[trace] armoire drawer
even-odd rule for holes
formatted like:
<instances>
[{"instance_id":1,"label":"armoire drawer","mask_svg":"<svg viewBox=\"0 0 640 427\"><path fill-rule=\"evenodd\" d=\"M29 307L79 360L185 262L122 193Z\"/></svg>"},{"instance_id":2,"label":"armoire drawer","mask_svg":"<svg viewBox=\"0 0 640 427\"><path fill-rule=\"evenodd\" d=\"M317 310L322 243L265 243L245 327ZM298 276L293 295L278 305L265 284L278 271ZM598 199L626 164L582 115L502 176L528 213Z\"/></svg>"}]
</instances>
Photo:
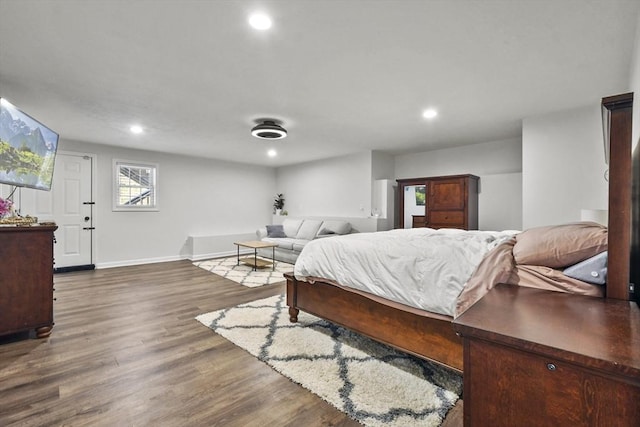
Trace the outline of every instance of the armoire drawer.
<instances>
[{"instance_id":1,"label":"armoire drawer","mask_svg":"<svg viewBox=\"0 0 640 427\"><path fill-rule=\"evenodd\" d=\"M455 210L451 211L431 211L429 215L429 224L452 225L459 225L464 224L464 211Z\"/></svg>"}]
</instances>

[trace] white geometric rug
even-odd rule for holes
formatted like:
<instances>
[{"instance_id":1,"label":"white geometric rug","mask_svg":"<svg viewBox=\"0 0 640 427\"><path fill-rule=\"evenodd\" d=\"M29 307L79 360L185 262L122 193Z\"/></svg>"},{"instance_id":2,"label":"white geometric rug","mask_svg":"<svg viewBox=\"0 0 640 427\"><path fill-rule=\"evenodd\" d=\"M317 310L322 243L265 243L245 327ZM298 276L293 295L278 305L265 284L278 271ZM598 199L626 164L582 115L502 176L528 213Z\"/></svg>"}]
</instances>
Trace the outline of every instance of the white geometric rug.
<instances>
[{"instance_id":1,"label":"white geometric rug","mask_svg":"<svg viewBox=\"0 0 640 427\"><path fill-rule=\"evenodd\" d=\"M462 389L462 379L459 374L442 367L400 352L301 311L298 323L290 323L284 294L201 315L195 319L253 355L296 383L304 387L366 426L438 426L458 399Z\"/></svg>"},{"instance_id":2,"label":"white geometric rug","mask_svg":"<svg viewBox=\"0 0 640 427\"><path fill-rule=\"evenodd\" d=\"M213 259L204 261L194 262L193 264L210 272L226 278L248 287L256 287L285 281L282 273L292 272L294 266L284 262L276 261L275 271L273 271L271 266L259 268L255 272L251 266L241 263L237 266L237 256L232 257ZM259 256L258 259L263 259Z\"/></svg>"}]
</instances>

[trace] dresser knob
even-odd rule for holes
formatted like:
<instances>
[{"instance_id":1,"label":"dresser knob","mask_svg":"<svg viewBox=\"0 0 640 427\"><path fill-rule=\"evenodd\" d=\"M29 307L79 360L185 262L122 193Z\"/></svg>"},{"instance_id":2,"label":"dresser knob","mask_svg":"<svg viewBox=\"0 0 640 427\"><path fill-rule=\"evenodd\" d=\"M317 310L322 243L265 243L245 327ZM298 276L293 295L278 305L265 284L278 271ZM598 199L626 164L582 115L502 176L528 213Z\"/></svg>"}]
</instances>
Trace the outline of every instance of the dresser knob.
<instances>
[{"instance_id":1,"label":"dresser knob","mask_svg":"<svg viewBox=\"0 0 640 427\"><path fill-rule=\"evenodd\" d=\"M548 363L547 365L547 369L550 371L555 371L556 369L556 365L552 363Z\"/></svg>"}]
</instances>

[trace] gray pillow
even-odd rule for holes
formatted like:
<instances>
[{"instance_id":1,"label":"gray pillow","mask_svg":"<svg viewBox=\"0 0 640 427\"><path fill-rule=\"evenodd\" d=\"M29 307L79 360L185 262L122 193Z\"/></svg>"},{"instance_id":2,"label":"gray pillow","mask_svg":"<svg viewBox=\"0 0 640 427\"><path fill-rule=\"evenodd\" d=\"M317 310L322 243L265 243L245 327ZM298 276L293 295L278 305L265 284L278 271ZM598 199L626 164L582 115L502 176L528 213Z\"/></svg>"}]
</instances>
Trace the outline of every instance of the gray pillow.
<instances>
[{"instance_id":1,"label":"gray pillow","mask_svg":"<svg viewBox=\"0 0 640 427\"><path fill-rule=\"evenodd\" d=\"M287 237L284 231L283 225L266 225L267 233L267 237L274 238L283 238Z\"/></svg>"},{"instance_id":2,"label":"gray pillow","mask_svg":"<svg viewBox=\"0 0 640 427\"><path fill-rule=\"evenodd\" d=\"M567 268L563 270L563 273L568 276L592 284L603 285L606 283L608 260L608 251L604 251L599 254Z\"/></svg>"}]
</instances>

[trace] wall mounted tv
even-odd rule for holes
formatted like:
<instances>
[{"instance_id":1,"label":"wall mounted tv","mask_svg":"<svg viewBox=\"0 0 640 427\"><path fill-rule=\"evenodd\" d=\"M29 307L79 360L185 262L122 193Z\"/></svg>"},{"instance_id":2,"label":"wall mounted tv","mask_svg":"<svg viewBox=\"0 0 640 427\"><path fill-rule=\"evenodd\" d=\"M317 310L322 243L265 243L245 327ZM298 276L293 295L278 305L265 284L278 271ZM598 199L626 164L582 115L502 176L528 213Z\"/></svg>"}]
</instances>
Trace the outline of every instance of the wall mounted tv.
<instances>
[{"instance_id":1,"label":"wall mounted tv","mask_svg":"<svg viewBox=\"0 0 640 427\"><path fill-rule=\"evenodd\" d=\"M59 135L38 121L21 111L4 99L0 97L0 183L49 191L51 186Z\"/></svg>"}]
</instances>

